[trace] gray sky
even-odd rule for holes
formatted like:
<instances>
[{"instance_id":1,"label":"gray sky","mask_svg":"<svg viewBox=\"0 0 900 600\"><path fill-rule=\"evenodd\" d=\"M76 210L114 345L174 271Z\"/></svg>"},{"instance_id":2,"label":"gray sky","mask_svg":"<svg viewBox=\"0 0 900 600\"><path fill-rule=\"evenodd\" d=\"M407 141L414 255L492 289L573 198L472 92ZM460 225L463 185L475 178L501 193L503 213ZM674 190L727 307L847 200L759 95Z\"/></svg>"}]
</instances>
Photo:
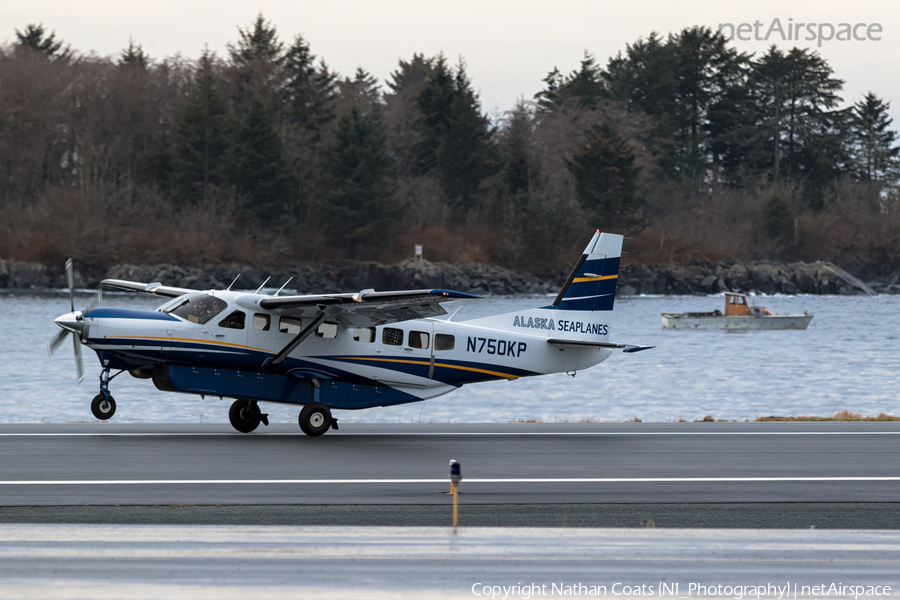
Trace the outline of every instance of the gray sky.
<instances>
[{"instance_id":1,"label":"gray sky","mask_svg":"<svg viewBox=\"0 0 900 600\"><path fill-rule=\"evenodd\" d=\"M359 65L384 82L401 58L408 59L415 52L431 55L443 51L453 63L461 56L488 112L510 110L519 96L530 98L543 86L541 81L555 65L566 73L576 68L586 49L602 63L630 43L655 31L665 34L697 24L717 29L720 23L764 23L763 33L777 17L786 29L788 23L819 23L881 24L880 41L824 41L819 49L816 41L782 42L776 33L767 41L734 41L741 51L762 53L773 40L785 49L795 45L818 49L845 83L844 102L854 102L870 90L891 102L896 129L900 124L900 2L864 0L821 0L813 4L790 0L763 0L751 3L704 0L689 3L658 0L607 2L584 0L521 0L514 2L459 0L443 3L402 0L328 2L300 0L233 1L159 0L140 2L117 0L3 0L0 4L0 40L12 41L15 31L30 23L42 23L79 51L93 51L101 55L117 54L133 37L154 59L179 54L196 59L205 44L220 55L237 37L237 26L248 26L259 12L275 24L285 42L300 33L310 42L313 52L341 74L351 75ZM804 27L801 37L810 35Z\"/></svg>"}]
</instances>

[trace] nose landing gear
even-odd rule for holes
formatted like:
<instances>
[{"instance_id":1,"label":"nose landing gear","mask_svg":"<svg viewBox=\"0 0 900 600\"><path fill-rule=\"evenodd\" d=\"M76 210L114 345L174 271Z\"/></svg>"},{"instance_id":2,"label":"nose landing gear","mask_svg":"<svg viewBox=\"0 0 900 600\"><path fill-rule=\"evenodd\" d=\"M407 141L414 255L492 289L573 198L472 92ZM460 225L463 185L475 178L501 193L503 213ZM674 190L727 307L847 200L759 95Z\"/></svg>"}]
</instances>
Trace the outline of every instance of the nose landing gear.
<instances>
[{"instance_id":1,"label":"nose landing gear","mask_svg":"<svg viewBox=\"0 0 900 600\"><path fill-rule=\"evenodd\" d=\"M115 414L116 408L116 403L108 388L110 380L123 372L117 373L111 377L109 375L109 366L105 367L100 376L100 393L93 398L91 405L92 414L99 420L108 420Z\"/></svg>"}]
</instances>

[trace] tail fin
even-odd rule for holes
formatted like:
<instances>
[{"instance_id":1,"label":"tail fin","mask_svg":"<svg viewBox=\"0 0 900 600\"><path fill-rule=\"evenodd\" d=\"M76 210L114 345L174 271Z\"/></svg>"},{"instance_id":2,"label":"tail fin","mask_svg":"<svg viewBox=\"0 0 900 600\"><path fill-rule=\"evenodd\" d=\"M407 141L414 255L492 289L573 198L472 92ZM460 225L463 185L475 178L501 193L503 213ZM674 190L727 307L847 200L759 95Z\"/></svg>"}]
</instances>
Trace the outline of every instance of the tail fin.
<instances>
[{"instance_id":1,"label":"tail fin","mask_svg":"<svg viewBox=\"0 0 900 600\"><path fill-rule=\"evenodd\" d=\"M593 237L554 302L548 306L472 320L466 323L503 330L542 335L557 340L600 342L607 341L615 296L623 239L621 235L598 232Z\"/></svg>"},{"instance_id":2,"label":"tail fin","mask_svg":"<svg viewBox=\"0 0 900 600\"><path fill-rule=\"evenodd\" d=\"M601 233L597 230L557 297L550 308L581 311L613 311L623 240L623 236L609 233Z\"/></svg>"}]
</instances>

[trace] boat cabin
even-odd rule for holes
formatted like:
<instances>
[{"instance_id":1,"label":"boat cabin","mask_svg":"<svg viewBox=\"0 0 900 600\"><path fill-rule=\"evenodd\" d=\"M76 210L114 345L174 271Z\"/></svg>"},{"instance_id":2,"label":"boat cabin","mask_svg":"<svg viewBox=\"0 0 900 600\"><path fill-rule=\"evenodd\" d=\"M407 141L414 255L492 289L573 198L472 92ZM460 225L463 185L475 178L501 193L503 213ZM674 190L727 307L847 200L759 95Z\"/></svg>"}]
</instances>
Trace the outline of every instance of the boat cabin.
<instances>
[{"instance_id":1,"label":"boat cabin","mask_svg":"<svg viewBox=\"0 0 900 600\"><path fill-rule=\"evenodd\" d=\"M755 317L768 316L772 316L775 314L765 307L751 306L748 304L746 295L732 292L725 292L725 317L736 316L751 316Z\"/></svg>"},{"instance_id":2,"label":"boat cabin","mask_svg":"<svg viewBox=\"0 0 900 600\"><path fill-rule=\"evenodd\" d=\"M750 316L751 312L750 306L747 302L747 298L745 294L742 294L730 292L725 292L725 316Z\"/></svg>"}]
</instances>

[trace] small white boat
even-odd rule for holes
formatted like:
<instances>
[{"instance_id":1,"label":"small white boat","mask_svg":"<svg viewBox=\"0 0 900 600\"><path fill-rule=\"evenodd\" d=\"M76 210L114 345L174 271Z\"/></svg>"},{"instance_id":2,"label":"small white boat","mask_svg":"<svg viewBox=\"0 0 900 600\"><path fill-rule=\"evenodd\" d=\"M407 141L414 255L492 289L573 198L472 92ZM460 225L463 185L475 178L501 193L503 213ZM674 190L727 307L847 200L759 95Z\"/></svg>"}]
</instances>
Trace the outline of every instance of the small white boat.
<instances>
[{"instance_id":1,"label":"small white boat","mask_svg":"<svg viewBox=\"0 0 900 600\"><path fill-rule=\"evenodd\" d=\"M739 331L756 330L784 330L788 329L805 330L814 316L807 313L791 315L775 314L765 307L749 306L745 294L725 292L725 312L717 311L702 313L662 313L663 328L672 329L731 330Z\"/></svg>"}]
</instances>

